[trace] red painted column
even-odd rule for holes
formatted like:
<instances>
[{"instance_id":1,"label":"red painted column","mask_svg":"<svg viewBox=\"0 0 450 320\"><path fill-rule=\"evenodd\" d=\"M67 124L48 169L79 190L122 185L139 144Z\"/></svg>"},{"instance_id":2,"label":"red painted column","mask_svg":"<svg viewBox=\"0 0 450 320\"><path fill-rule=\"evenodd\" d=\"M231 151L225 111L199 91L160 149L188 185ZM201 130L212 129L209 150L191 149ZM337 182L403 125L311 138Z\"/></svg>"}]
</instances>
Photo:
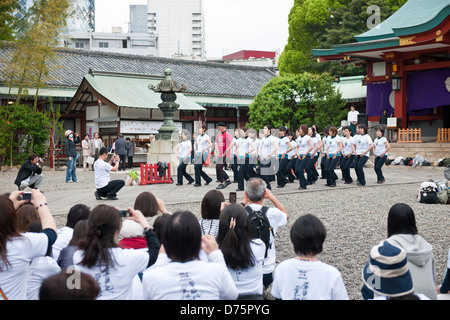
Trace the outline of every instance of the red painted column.
<instances>
[{"instance_id":1,"label":"red painted column","mask_svg":"<svg viewBox=\"0 0 450 320\"><path fill-rule=\"evenodd\" d=\"M405 130L408 126L407 119L407 78L406 73L403 69L403 62L396 62L397 70L396 75L401 76L401 83L400 90L395 91L395 117L401 119L401 128Z\"/></svg>"}]
</instances>

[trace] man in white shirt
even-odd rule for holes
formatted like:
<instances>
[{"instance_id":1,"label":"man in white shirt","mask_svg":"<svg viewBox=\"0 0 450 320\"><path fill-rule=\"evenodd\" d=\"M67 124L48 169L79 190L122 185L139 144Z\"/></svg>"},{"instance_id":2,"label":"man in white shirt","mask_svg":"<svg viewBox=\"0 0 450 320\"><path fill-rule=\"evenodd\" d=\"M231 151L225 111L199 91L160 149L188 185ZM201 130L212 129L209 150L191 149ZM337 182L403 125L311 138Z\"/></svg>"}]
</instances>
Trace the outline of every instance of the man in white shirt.
<instances>
[{"instance_id":1,"label":"man in white shirt","mask_svg":"<svg viewBox=\"0 0 450 320\"><path fill-rule=\"evenodd\" d=\"M119 163L119 158L117 155L108 162L109 163L105 162L108 156L108 150L104 147L99 150L99 156L98 160L94 162L95 178L95 183L96 189L95 196L97 200L102 200L102 197L105 197L111 200L116 200L119 198L116 197L117 193L125 184L125 180L110 180L110 171L118 171Z\"/></svg>"},{"instance_id":2,"label":"man in white shirt","mask_svg":"<svg viewBox=\"0 0 450 320\"><path fill-rule=\"evenodd\" d=\"M89 152L90 156L94 157L94 162L98 159L99 151L104 145L103 141L99 138L99 136L98 132L95 132L94 134L94 138L89 141ZM93 170L93 167L90 169Z\"/></svg>"},{"instance_id":3,"label":"man in white shirt","mask_svg":"<svg viewBox=\"0 0 450 320\"><path fill-rule=\"evenodd\" d=\"M275 268L276 260L276 253L274 239L277 229L286 225L289 218L289 215L284 207L276 198L269 189L267 189L265 181L260 178L250 178L247 182L243 201L239 204L244 207L248 204L255 212L261 210L264 199L267 199L271 201L275 207L269 208L266 214L273 232L270 237L270 245L263 263L263 284L266 289L269 287L273 280L273 272Z\"/></svg>"},{"instance_id":4,"label":"man in white shirt","mask_svg":"<svg viewBox=\"0 0 450 320\"><path fill-rule=\"evenodd\" d=\"M358 116L359 112L355 110L355 106L353 105L351 105L350 110L347 117L347 120L352 131L352 133L356 133L356 125L358 121Z\"/></svg>"}]
</instances>

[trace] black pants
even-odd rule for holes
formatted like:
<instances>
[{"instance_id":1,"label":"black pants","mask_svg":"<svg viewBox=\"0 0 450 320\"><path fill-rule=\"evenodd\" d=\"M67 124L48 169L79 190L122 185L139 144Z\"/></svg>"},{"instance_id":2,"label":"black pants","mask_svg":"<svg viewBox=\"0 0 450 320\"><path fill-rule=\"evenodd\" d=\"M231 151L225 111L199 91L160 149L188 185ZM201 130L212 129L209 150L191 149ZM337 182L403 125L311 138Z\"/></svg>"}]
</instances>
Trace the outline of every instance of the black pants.
<instances>
[{"instance_id":1,"label":"black pants","mask_svg":"<svg viewBox=\"0 0 450 320\"><path fill-rule=\"evenodd\" d=\"M231 166L232 168L233 173L233 177L235 182L238 181L238 177L239 171L238 164L239 166L237 156L234 156L233 158L233 162Z\"/></svg>"},{"instance_id":2,"label":"black pants","mask_svg":"<svg viewBox=\"0 0 450 320\"><path fill-rule=\"evenodd\" d=\"M206 152L201 155L196 154L194 161L195 180L195 184L200 185L201 185L201 178L203 178L204 179L206 183L210 183L212 180L203 170L203 165L208 158L208 153Z\"/></svg>"},{"instance_id":3,"label":"black pants","mask_svg":"<svg viewBox=\"0 0 450 320\"><path fill-rule=\"evenodd\" d=\"M128 168L132 168L133 166L133 156L128 156Z\"/></svg>"},{"instance_id":4,"label":"black pants","mask_svg":"<svg viewBox=\"0 0 450 320\"><path fill-rule=\"evenodd\" d=\"M356 172L358 179L359 184L361 185L365 185L366 183L364 171L364 166L366 163L368 159L368 156L364 156L356 155L354 161L354 168Z\"/></svg>"},{"instance_id":5,"label":"black pants","mask_svg":"<svg viewBox=\"0 0 450 320\"><path fill-rule=\"evenodd\" d=\"M327 177L326 168L326 164L325 164L326 162L327 156L324 152L324 154L322 154L321 163L320 161L321 173L321 177L322 179L326 179Z\"/></svg>"},{"instance_id":6,"label":"black pants","mask_svg":"<svg viewBox=\"0 0 450 320\"><path fill-rule=\"evenodd\" d=\"M185 177L188 181L190 183L194 182L194 180L191 176L191 175L186 172L186 168L187 166L190 162L190 157L187 158L183 160L180 160L180 163L177 169L177 183L179 184L183 184L183 177Z\"/></svg>"},{"instance_id":7,"label":"black pants","mask_svg":"<svg viewBox=\"0 0 450 320\"><path fill-rule=\"evenodd\" d=\"M311 159L309 155L303 159L299 158L297 159L296 168L297 176L299 180L299 184L301 188L305 188L306 190L307 185L307 181L305 177L305 170L309 164L309 163Z\"/></svg>"},{"instance_id":8,"label":"black pants","mask_svg":"<svg viewBox=\"0 0 450 320\"><path fill-rule=\"evenodd\" d=\"M288 181L288 180L286 177L287 173L287 169L289 161L286 155L283 159L279 159L278 171L276 171L277 179L277 185L281 187L285 186Z\"/></svg>"},{"instance_id":9,"label":"black pants","mask_svg":"<svg viewBox=\"0 0 450 320\"><path fill-rule=\"evenodd\" d=\"M377 177L377 181L380 182L384 180L385 180L382 171L382 167L385 163L387 158L387 155L386 155L382 157L376 156L375 158L374 169L376 173Z\"/></svg>"},{"instance_id":10,"label":"black pants","mask_svg":"<svg viewBox=\"0 0 450 320\"><path fill-rule=\"evenodd\" d=\"M330 186L335 186L336 184L336 180L337 176L334 171L337 164L339 160L340 156L337 156L337 157L333 159L332 155L331 157L327 158L326 162L327 180L327 184Z\"/></svg>"},{"instance_id":11,"label":"black pants","mask_svg":"<svg viewBox=\"0 0 450 320\"><path fill-rule=\"evenodd\" d=\"M319 177L319 175L315 166L317 162L319 155L315 155L317 156L312 157L307 168L306 167L307 180L309 184L311 184L315 182Z\"/></svg>"},{"instance_id":12,"label":"black pants","mask_svg":"<svg viewBox=\"0 0 450 320\"><path fill-rule=\"evenodd\" d=\"M228 180L229 180L229 176L228 175L225 171L224 168L226 164L227 158L224 156L222 156L217 158L216 167L217 180L221 183L223 183Z\"/></svg>"},{"instance_id":13,"label":"black pants","mask_svg":"<svg viewBox=\"0 0 450 320\"><path fill-rule=\"evenodd\" d=\"M266 182L267 188L267 189L271 190L270 180L271 181L273 181L273 177L275 176L274 167L275 158L273 157L267 160L260 160L260 178Z\"/></svg>"},{"instance_id":14,"label":"black pants","mask_svg":"<svg viewBox=\"0 0 450 320\"><path fill-rule=\"evenodd\" d=\"M121 169L125 171L126 167L126 161L127 155L119 155L120 159L119 165L119 169Z\"/></svg>"},{"instance_id":15,"label":"black pants","mask_svg":"<svg viewBox=\"0 0 450 320\"><path fill-rule=\"evenodd\" d=\"M238 174L238 189L243 190L244 190L244 180L247 181L250 177L248 171L249 163L249 159L250 158L246 157L242 159L240 157L238 160L239 167Z\"/></svg>"},{"instance_id":16,"label":"black pants","mask_svg":"<svg viewBox=\"0 0 450 320\"><path fill-rule=\"evenodd\" d=\"M341 156L340 166L342 173L342 175L346 183L352 183L353 181L350 174L350 168L354 160L354 155L350 155L352 156L346 158L342 157Z\"/></svg>"},{"instance_id":17,"label":"black pants","mask_svg":"<svg viewBox=\"0 0 450 320\"><path fill-rule=\"evenodd\" d=\"M105 187L98 189L97 190L98 195L100 195L102 197L116 197L117 194L120 189L125 185L125 181L123 180L112 180L114 181L110 181Z\"/></svg>"},{"instance_id":18,"label":"black pants","mask_svg":"<svg viewBox=\"0 0 450 320\"><path fill-rule=\"evenodd\" d=\"M293 183L296 178L296 174L295 167L296 166L297 158L292 158L294 159L290 159L288 163L286 173L289 181Z\"/></svg>"}]
</instances>

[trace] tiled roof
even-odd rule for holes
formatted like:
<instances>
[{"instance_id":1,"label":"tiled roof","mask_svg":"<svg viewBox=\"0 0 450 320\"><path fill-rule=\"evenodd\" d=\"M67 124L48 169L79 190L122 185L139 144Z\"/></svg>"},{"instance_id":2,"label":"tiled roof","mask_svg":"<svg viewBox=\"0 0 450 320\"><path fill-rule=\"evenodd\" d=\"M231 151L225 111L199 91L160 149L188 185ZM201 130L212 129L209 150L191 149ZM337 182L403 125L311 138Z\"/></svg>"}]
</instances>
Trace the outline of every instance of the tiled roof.
<instances>
[{"instance_id":1,"label":"tiled roof","mask_svg":"<svg viewBox=\"0 0 450 320\"><path fill-rule=\"evenodd\" d=\"M89 70L119 73L151 75L164 75L164 70L168 68L172 69L172 77L178 84L187 86L186 94L197 95L243 97L255 97L264 84L277 74L273 70L266 68L235 65L209 62L203 62L140 56L75 49L57 48L56 53L56 61L49 63L50 74L44 79L44 83L49 86L62 87L78 87ZM6 56L10 50L8 46L0 47L0 60ZM0 71L0 82L4 82L3 76Z\"/></svg>"}]
</instances>

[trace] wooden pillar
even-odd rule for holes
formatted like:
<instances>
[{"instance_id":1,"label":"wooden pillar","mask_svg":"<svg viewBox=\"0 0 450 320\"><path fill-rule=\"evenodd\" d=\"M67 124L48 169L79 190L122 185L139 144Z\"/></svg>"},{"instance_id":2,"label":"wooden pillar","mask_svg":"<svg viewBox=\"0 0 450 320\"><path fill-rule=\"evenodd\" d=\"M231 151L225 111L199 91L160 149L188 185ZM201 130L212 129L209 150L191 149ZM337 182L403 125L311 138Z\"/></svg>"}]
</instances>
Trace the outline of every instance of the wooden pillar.
<instances>
[{"instance_id":1,"label":"wooden pillar","mask_svg":"<svg viewBox=\"0 0 450 320\"><path fill-rule=\"evenodd\" d=\"M401 77L401 83L400 90L395 91L395 117L401 119L401 128L405 130L408 126L407 107L407 78L406 73L403 69L403 62L397 62L393 65L395 65L397 69L396 74Z\"/></svg>"}]
</instances>

